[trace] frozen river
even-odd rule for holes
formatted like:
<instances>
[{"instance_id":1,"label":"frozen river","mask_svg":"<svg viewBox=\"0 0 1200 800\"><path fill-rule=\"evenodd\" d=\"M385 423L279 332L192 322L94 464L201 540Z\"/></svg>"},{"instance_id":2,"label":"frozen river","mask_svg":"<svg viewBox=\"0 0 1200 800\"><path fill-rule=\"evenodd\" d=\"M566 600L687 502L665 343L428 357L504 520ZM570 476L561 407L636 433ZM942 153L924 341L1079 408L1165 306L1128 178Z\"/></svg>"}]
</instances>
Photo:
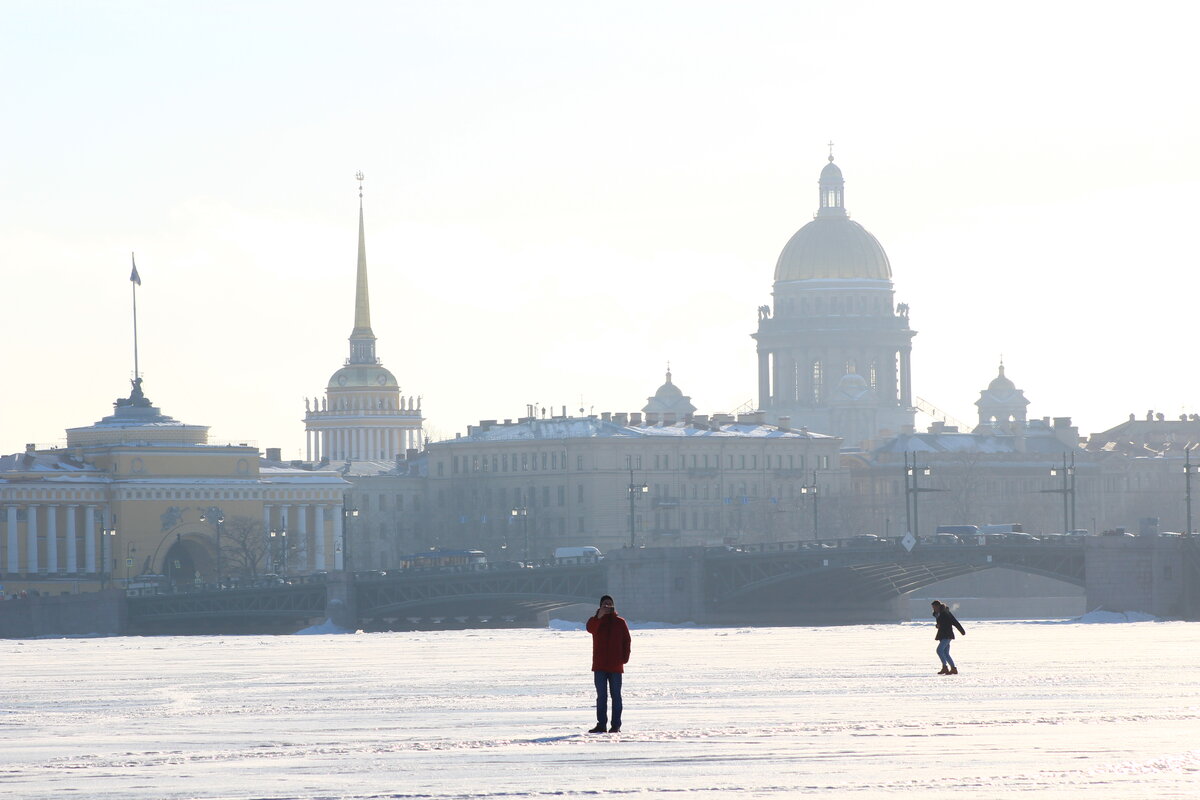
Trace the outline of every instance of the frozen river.
<instances>
[{"instance_id":1,"label":"frozen river","mask_svg":"<svg viewBox=\"0 0 1200 800\"><path fill-rule=\"evenodd\" d=\"M582 733L594 723L589 635L576 629L333 635L1 641L0 798L518 798L593 796L785 797L798 795L867 797L1180 798L1200 795L1200 623L979 622L962 615L969 635L953 645L960 676L939 677L930 623L827 628L633 629L633 656L626 673L624 734L592 736Z\"/></svg>"}]
</instances>

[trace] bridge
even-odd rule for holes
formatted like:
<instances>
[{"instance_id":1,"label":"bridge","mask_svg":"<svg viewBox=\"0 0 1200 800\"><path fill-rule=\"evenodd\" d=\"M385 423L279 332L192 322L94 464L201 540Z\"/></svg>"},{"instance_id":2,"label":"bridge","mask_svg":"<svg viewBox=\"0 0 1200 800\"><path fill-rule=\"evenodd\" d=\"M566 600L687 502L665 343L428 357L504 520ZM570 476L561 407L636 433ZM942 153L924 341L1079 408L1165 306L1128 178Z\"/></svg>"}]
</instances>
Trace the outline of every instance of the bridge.
<instances>
[{"instance_id":1,"label":"bridge","mask_svg":"<svg viewBox=\"0 0 1200 800\"><path fill-rule=\"evenodd\" d=\"M895 542L814 541L767 544L739 549L690 547L620 550L597 562L517 568L454 568L316 576L279 585L204 590L122 598L120 632L151 634L266 632L290 632L332 618L342 626L372 630L533 625L540 615L576 604L592 605L605 592L618 597L623 614L633 619L710 624L807 624L894 619L898 598L948 578L1000 567L1046 576L1087 588L1089 607L1143 611L1164 617L1200 619L1200 537L1144 538L1083 537L1057 542L974 544L919 543L910 550ZM3 614L21 605L9 602L0 607ZM21 630L0 623L0 631Z\"/></svg>"},{"instance_id":2,"label":"bridge","mask_svg":"<svg viewBox=\"0 0 1200 800\"><path fill-rule=\"evenodd\" d=\"M740 551L715 552L706 555L706 595L710 603L723 606L778 602L821 605L822 598L833 596L841 603L848 597L865 600L890 600L947 579L987 569L1003 567L1053 578L1082 587L1086 586L1084 549L1081 539L1054 545L1042 542L986 545L920 543L909 552L898 543L852 541L765 544Z\"/></svg>"}]
</instances>

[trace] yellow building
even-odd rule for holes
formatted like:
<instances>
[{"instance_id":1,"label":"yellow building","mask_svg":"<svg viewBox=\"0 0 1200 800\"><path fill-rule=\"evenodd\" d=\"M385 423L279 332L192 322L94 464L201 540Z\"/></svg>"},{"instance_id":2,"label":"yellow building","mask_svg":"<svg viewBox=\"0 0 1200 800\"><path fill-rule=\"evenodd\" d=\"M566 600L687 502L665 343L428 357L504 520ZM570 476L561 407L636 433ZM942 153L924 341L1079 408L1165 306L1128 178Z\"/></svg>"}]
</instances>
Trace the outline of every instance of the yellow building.
<instances>
[{"instance_id":1,"label":"yellow building","mask_svg":"<svg viewBox=\"0 0 1200 800\"><path fill-rule=\"evenodd\" d=\"M305 574L342 568L343 494L348 484L332 472L297 469L260 459L257 448L246 444L208 444L208 426L188 425L165 415L144 396L140 378L134 381L130 397L116 400L114 412L91 426L68 429L66 448L39 449L30 444L22 454L0 457L0 573L5 594L31 590L50 593L92 591L111 583L136 587L143 583L206 584L248 580L267 573Z\"/></svg>"}]
</instances>

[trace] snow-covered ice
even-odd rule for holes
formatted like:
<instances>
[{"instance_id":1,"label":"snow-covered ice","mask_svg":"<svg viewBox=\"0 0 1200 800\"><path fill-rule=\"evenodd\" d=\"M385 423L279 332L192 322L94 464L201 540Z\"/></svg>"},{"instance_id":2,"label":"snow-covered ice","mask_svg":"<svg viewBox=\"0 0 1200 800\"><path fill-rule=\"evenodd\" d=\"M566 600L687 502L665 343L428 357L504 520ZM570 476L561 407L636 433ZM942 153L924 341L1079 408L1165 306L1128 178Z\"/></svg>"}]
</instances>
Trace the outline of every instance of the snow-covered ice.
<instances>
[{"instance_id":1,"label":"snow-covered ice","mask_svg":"<svg viewBox=\"0 0 1200 800\"><path fill-rule=\"evenodd\" d=\"M1028 798L1173 798L1196 796L1200 780L1200 624L1169 622L1094 624L1097 614L1058 624L973 621L961 614L969 634L953 644L961 675L939 677L930 623L850 627L737 629L636 626L625 688L624 734L591 736L582 732L593 724L589 636L569 622L546 629L261 637L123 638L0 641L0 798L40 798L517 798L594 796L787 797L795 796Z\"/></svg>"}]
</instances>

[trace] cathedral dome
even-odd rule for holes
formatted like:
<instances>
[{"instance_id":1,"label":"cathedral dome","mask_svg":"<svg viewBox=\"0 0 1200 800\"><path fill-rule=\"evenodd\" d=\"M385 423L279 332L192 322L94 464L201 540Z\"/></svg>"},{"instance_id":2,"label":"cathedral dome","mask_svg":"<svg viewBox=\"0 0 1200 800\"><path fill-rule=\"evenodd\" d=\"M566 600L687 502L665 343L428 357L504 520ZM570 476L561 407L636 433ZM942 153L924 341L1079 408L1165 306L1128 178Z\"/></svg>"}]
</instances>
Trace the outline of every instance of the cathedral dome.
<instances>
[{"instance_id":1,"label":"cathedral dome","mask_svg":"<svg viewBox=\"0 0 1200 800\"><path fill-rule=\"evenodd\" d=\"M877 239L858 223L844 217L822 216L810 222L794 234L783 249L777 262L774 281L793 281L815 279L858 279L891 280L891 271L889 259Z\"/></svg>"},{"instance_id":2,"label":"cathedral dome","mask_svg":"<svg viewBox=\"0 0 1200 800\"><path fill-rule=\"evenodd\" d=\"M1010 393L1016 390L1015 384L1005 376L1003 365L1000 365L998 376L989 383L987 391L996 394Z\"/></svg>"},{"instance_id":3,"label":"cathedral dome","mask_svg":"<svg viewBox=\"0 0 1200 800\"><path fill-rule=\"evenodd\" d=\"M860 225L849 218L844 205L844 181L842 173L830 154L829 161L821 172L819 182L819 208L815 218L794 234L783 249L777 262L774 279L778 282L818 279L863 279L891 281L890 261L877 239Z\"/></svg>"},{"instance_id":4,"label":"cathedral dome","mask_svg":"<svg viewBox=\"0 0 1200 800\"><path fill-rule=\"evenodd\" d=\"M831 183L840 183L844 182L842 172L838 166L831 160L823 169L820 176L820 181L822 184Z\"/></svg>"},{"instance_id":5,"label":"cathedral dome","mask_svg":"<svg viewBox=\"0 0 1200 800\"><path fill-rule=\"evenodd\" d=\"M328 384L328 389L351 388L398 388L398 382L391 372L379 365L363 364L350 364L336 371L331 377Z\"/></svg>"}]
</instances>

